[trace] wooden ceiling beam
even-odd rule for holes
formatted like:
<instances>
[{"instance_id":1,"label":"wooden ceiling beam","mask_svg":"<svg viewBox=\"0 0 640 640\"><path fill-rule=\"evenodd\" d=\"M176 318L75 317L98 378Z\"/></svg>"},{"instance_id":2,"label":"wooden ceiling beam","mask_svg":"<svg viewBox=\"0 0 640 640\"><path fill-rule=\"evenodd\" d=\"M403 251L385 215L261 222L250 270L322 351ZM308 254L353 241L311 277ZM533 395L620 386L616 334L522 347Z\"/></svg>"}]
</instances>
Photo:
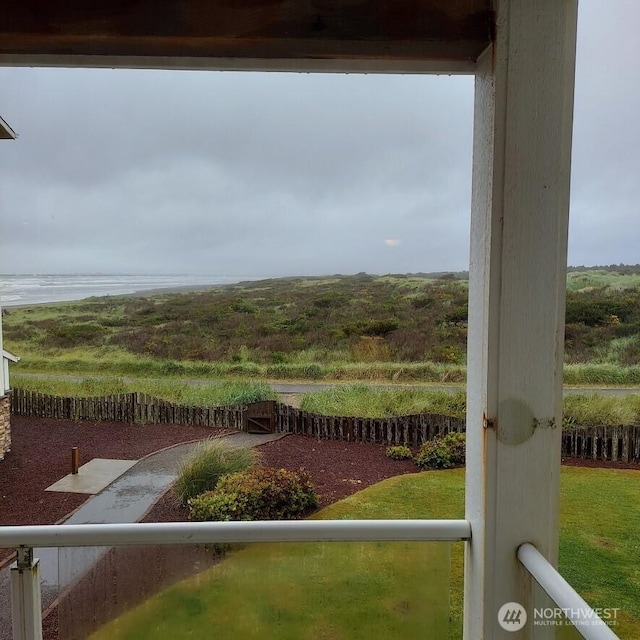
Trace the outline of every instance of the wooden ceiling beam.
<instances>
[{"instance_id":1,"label":"wooden ceiling beam","mask_svg":"<svg viewBox=\"0 0 640 640\"><path fill-rule=\"evenodd\" d=\"M85 57L94 65L102 57L112 60L138 58L153 67L153 59L174 60L177 67L181 58L197 60L233 59L238 60L322 60L349 61L383 60L398 63L472 64L491 41L493 28L492 0L267 0L65 0L11 0L0 15L0 61L11 64L75 59L81 65Z\"/></svg>"}]
</instances>

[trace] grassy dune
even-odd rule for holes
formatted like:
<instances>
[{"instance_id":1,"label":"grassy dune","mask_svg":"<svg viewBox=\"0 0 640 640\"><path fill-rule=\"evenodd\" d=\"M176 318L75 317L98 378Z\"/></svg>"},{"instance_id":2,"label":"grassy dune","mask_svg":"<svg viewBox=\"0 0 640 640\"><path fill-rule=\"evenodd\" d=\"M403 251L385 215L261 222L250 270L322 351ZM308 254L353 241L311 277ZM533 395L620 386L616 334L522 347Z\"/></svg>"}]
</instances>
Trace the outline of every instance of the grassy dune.
<instances>
[{"instance_id":1,"label":"grassy dune","mask_svg":"<svg viewBox=\"0 0 640 640\"><path fill-rule=\"evenodd\" d=\"M435 277L422 274L375 276L362 274L316 278L286 278L216 287L204 292L168 293L142 297L112 297L10 310L3 320L6 347L22 357L15 370L156 377L252 377L262 379L457 382L465 382L468 282L452 273ZM569 384L640 385L640 266L616 270L575 271L568 275L565 382Z\"/></svg>"}]
</instances>

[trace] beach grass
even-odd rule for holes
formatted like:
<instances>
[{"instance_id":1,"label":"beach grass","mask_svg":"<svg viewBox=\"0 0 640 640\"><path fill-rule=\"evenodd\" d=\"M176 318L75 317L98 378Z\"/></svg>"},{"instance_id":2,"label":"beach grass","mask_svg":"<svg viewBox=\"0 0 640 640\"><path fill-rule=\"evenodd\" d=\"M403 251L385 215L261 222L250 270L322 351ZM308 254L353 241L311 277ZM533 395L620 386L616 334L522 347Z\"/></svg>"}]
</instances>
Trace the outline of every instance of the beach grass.
<instances>
[{"instance_id":1,"label":"beach grass","mask_svg":"<svg viewBox=\"0 0 640 640\"><path fill-rule=\"evenodd\" d=\"M277 394L267 383L248 380L225 380L194 386L180 380L162 379L145 379L125 380L121 378L100 378L90 377L80 380L68 380L57 378L34 378L15 376L12 381L15 387L63 397L91 397L138 392L148 394L175 403L192 406L214 407L277 399Z\"/></svg>"},{"instance_id":2,"label":"beach grass","mask_svg":"<svg viewBox=\"0 0 640 640\"><path fill-rule=\"evenodd\" d=\"M564 425L585 426L601 426L605 425L618 426L640 425L640 393L633 393L623 396L607 396L595 393L586 395L567 395L564 399Z\"/></svg>"},{"instance_id":3,"label":"beach grass","mask_svg":"<svg viewBox=\"0 0 640 640\"><path fill-rule=\"evenodd\" d=\"M347 381L408 383L462 384L466 382L466 366L460 365L428 362L416 363L370 362L357 363L347 362L336 362L329 364L314 362L303 362L264 364L248 361L241 362L182 360L170 360L138 356L119 349L77 349L62 353L44 354L29 347L13 344L10 351L21 357L20 363L11 366L13 372L63 374L129 376L133 377L234 378L252 377L264 380L299 381ZM564 364L564 383L573 386L640 386L640 365L592 364Z\"/></svg>"},{"instance_id":4,"label":"beach grass","mask_svg":"<svg viewBox=\"0 0 640 640\"><path fill-rule=\"evenodd\" d=\"M424 389L390 389L360 385L351 385L330 388L322 391L305 394L300 407L310 412L328 415L354 416L369 418L379 418L424 413L431 413L454 416L463 418L466 413L466 394L462 391L449 392Z\"/></svg>"}]
</instances>

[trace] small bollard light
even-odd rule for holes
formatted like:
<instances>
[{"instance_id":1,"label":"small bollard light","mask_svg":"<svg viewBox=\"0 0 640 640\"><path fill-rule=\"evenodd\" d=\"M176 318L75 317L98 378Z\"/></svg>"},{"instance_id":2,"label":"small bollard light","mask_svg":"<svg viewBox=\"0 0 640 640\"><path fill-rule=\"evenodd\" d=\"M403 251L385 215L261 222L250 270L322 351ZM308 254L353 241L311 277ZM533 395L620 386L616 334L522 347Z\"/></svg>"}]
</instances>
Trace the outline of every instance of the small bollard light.
<instances>
[{"instance_id":1,"label":"small bollard light","mask_svg":"<svg viewBox=\"0 0 640 640\"><path fill-rule=\"evenodd\" d=\"M72 474L74 475L78 474L79 466L79 451L78 447L72 447L71 452L71 456Z\"/></svg>"}]
</instances>

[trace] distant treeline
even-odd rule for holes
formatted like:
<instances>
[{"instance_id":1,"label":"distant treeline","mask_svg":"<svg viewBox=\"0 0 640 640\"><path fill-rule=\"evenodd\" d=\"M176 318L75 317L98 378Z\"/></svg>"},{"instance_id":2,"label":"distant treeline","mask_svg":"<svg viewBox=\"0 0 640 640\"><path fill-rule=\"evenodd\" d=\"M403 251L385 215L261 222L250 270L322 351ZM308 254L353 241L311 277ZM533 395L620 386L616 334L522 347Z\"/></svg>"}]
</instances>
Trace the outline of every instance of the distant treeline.
<instances>
[{"instance_id":1,"label":"distant treeline","mask_svg":"<svg viewBox=\"0 0 640 640\"><path fill-rule=\"evenodd\" d=\"M631 265L619 264L610 264L612 265L590 266L568 266L567 271L571 273L572 272L603 271L616 273L622 275L635 275L640 274L640 264Z\"/></svg>"}]
</instances>

